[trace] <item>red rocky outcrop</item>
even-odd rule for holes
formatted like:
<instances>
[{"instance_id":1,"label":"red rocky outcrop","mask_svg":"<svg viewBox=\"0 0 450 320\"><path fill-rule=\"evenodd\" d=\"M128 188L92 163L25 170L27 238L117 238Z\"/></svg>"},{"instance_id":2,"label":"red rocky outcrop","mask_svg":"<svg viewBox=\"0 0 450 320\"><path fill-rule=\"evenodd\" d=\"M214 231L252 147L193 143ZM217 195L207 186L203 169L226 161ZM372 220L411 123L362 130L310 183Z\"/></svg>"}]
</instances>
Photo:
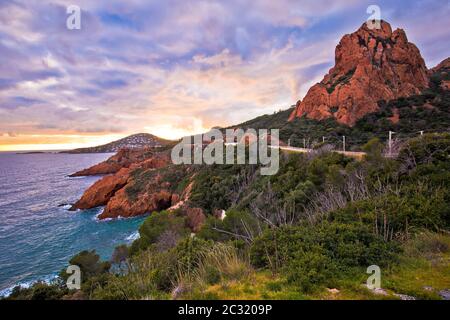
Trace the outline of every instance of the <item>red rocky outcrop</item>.
<instances>
[{"instance_id":1,"label":"red rocky outcrop","mask_svg":"<svg viewBox=\"0 0 450 320\"><path fill-rule=\"evenodd\" d=\"M134 167L142 165L146 168L157 168L162 167L168 164L170 160L168 152L161 152L159 153L153 152L149 149L121 149L114 155L105 161L93 166L70 175L70 177L85 176L112 174L117 172L123 168L127 168L134 165Z\"/></svg>"},{"instance_id":2,"label":"red rocky outcrop","mask_svg":"<svg viewBox=\"0 0 450 320\"><path fill-rule=\"evenodd\" d=\"M157 153L148 152L148 150L122 150L106 161L89 169L89 173L99 174L98 168L104 165L116 164L118 168L118 172L106 176L99 180L86 190L81 198L71 208L71 210L82 210L94 208L100 206L106 206L104 212L100 215L100 219L105 218L122 216L126 217L139 215L144 213L167 208L176 197L167 191L170 185L161 180L160 175L156 174L147 182L152 188L148 190L148 193L140 194L138 199L132 201L128 199L126 192L126 187L132 185L136 182L131 174L137 170L150 171L167 166L170 160L169 154L165 152ZM127 201L123 200L127 197Z\"/></svg>"},{"instance_id":3,"label":"red rocky outcrop","mask_svg":"<svg viewBox=\"0 0 450 320\"><path fill-rule=\"evenodd\" d=\"M405 33L402 29L398 29L393 32L390 25L386 21L381 21L381 28L370 30L365 23L355 32L344 36L336 48L335 55L335 65L324 78L321 82L311 87L304 99L298 102L289 120L304 116L314 119L320 120L333 117L340 123L352 126L355 122L366 114L377 111L379 100L388 100L418 94L424 89L428 87L428 78L426 65L417 47L408 41Z\"/></svg>"},{"instance_id":4,"label":"red rocky outcrop","mask_svg":"<svg viewBox=\"0 0 450 320\"><path fill-rule=\"evenodd\" d=\"M444 78L448 79L448 75L450 71L450 58L446 58L434 68L430 70L430 76L440 74L442 78ZM440 85L443 90L450 90L450 80L448 80L442 79ZM443 76L446 75L447 75L447 76Z\"/></svg>"},{"instance_id":5,"label":"red rocky outcrop","mask_svg":"<svg viewBox=\"0 0 450 320\"><path fill-rule=\"evenodd\" d=\"M127 184L129 178L129 174L130 170L128 168L124 168L114 175L110 175L102 178L95 183L88 189L84 193L80 200L75 203L70 210L76 210L78 209L83 210L105 205L107 204L109 200L113 197L116 192L122 188Z\"/></svg>"},{"instance_id":6,"label":"red rocky outcrop","mask_svg":"<svg viewBox=\"0 0 450 320\"><path fill-rule=\"evenodd\" d=\"M150 213L154 211L160 211L169 208L171 205L172 194L167 190L161 190L154 192L140 194L136 199L132 199L128 196L125 188L120 190L111 198L103 212L97 217L101 219L123 217L130 217L142 215L146 213Z\"/></svg>"}]
</instances>

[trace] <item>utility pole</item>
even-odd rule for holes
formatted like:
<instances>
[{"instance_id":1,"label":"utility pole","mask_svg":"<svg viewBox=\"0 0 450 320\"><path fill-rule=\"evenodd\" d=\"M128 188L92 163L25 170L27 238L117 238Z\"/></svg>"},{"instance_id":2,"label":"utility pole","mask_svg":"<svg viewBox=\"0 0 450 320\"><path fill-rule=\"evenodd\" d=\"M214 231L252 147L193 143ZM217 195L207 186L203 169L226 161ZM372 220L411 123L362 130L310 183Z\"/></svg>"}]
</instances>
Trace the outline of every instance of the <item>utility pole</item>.
<instances>
[{"instance_id":1,"label":"utility pole","mask_svg":"<svg viewBox=\"0 0 450 320\"><path fill-rule=\"evenodd\" d=\"M388 144L389 148L389 157L392 157L392 134L396 133L392 131L389 131L389 140Z\"/></svg>"},{"instance_id":2,"label":"utility pole","mask_svg":"<svg viewBox=\"0 0 450 320\"><path fill-rule=\"evenodd\" d=\"M346 152L346 138L347 137L343 136L343 152Z\"/></svg>"},{"instance_id":3,"label":"utility pole","mask_svg":"<svg viewBox=\"0 0 450 320\"><path fill-rule=\"evenodd\" d=\"M290 148L290 143L291 139L289 137L288 141L288 145Z\"/></svg>"},{"instance_id":4,"label":"utility pole","mask_svg":"<svg viewBox=\"0 0 450 320\"><path fill-rule=\"evenodd\" d=\"M303 138L304 149L306 149L306 140L307 139Z\"/></svg>"},{"instance_id":5,"label":"utility pole","mask_svg":"<svg viewBox=\"0 0 450 320\"><path fill-rule=\"evenodd\" d=\"M323 135L322 139L323 141L321 142L325 143L325 137Z\"/></svg>"}]
</instances>

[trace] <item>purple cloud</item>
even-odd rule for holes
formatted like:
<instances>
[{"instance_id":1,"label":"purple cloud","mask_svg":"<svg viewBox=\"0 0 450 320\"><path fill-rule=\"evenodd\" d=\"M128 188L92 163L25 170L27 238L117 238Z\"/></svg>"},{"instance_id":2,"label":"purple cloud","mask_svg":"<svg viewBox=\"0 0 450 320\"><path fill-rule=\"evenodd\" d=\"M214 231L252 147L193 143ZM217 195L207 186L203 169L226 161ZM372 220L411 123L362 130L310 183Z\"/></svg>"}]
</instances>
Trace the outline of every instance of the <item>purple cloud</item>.
<instances>
[{"instance_id":1,"label":"purple cloud","mask_svg":"<svg viewBox=\"0 0 450 320\"><path fill-rule=\"evenodd\" d=\"M334 63L334 48L343 34L355 31L367 17L366 10L371 1L288 0L168 1L131 0L75 1L82 8L82 30L70 30L66 28L66 6L73 2L64 0L48 0L36 1L17 0L0 3L0 126L3 132L20 132L26 134L44 132L137 132L164 125L182 126L202 129L217 125L227 125L293 105ZM382 16L396 27L404 27L410 40L416 43L421 50L429 67L447 57L450 47L449 8L444 1L435 0L417 1L395 1L379 0Z\"/></svg>"}]
</instances>

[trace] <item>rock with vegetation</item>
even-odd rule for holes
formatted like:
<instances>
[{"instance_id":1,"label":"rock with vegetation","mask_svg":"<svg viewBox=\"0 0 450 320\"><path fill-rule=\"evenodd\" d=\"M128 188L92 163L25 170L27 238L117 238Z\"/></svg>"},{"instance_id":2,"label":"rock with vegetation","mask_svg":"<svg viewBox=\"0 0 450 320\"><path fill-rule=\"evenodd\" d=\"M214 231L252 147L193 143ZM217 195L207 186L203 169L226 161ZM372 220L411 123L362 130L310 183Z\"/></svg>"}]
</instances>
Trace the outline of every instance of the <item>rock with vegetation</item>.
<instances>
[{"instance_id":1,"label":"rock with vegetation","mask_svg":"<svg viewBox=\"0 0 450 320\"><path fill-rule=\"evenodd\" d=\"M70 175L70 177L88 176L99 175L113 174L124 168L134 167L157 168L167 165L169 161L169 154L166 152L155 151L154 149L145 148L143 149L120 149L117 153L106 160L89 168L82 170Z\"/></svg>"}]
</instances>

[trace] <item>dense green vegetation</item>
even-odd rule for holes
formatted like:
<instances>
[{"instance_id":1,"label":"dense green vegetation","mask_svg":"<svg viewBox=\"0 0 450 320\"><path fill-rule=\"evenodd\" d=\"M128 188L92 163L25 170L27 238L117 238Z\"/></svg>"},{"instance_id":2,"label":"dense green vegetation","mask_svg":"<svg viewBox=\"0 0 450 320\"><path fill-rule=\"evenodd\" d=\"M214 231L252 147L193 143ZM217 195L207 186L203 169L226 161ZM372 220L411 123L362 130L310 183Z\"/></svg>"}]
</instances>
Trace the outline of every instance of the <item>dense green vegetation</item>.
<instances>
[{"instance_id":1,"label":"dense green vegetation","mask_svg":"<svg viewBox=\"0 0 450 320\"><path fill-rule=\"evenodd\" d=\"M450 134L427 134L410 140L402 146L397 158L385 158L382 154L385 145L377 139L372 139L362 148L368 153L364 160L358 161L320 149L314 154L282 154L279 174L272 176L260 176L258 166L240 165L197 167L189 205L202 208L208 217L202 229L193 237L182 212L158 212L148 217L140 228L140 238L129 247L121 246L116 249L110 262L101 262L95 252L85 251L74 257L69 263L80 265L83 274L81 290L69 291L64 286L64 274L53 284L38 283L27 289L16 288L9 299L176 299L180 298L203 299L241 298L264 299L307 299L327 298L355 299L398 298L394 293L405 294L424 299L439 299L438 291L450 287L450 268L448 262L450 255ZM362 285L367 277L366 268L375 264L383 270L382 285L388 292L380 297ZM226 209L226 217L222 220L214 216L215 211ZM339 293L331 293L326 288L337 288Z\"/></svg>"},{"instance_id":2,"label":"dense green vegetation","mask_svg":"<svg viewBox=\"0 0 450 320\"><path fill-rule=\"evenodd\" d=\"M295 145L315 146L315 152L307 154L283 153L280 159L280 171L274 176L261 176L258 165L169 166L161 169L135 170L132 174L134 184L125 189L130 200L155 188L154 181L164 182L171 191L181 193L188 185L192 186L186 206L204 211L208 218L194 236L184 210L154 212L139 228L140 238L130 246L117 246L110 261L101 261L95 251L83 251L72 258L68 263L78 265L82 272L81 290L68 290L64 283L68 276L65 271L51 284L40 282L28 288L16 287L8 299L342 299L399 299L398 293L421 299L440 299L439 291L450 288L450 152L450 133L417 135L420 130L438 132L448 131L450 124L450 92L442 89L441 82L450 78L447 71L432 75L430 88L420 95L379 103L380 111L365 116L351 128L340 125L331 119L320 122L304 118L285 122L293 109L259 117L238 126L244 128L279 128L281 139ZM321 144L323 136L338 148L342 134L346 136L349 146L366 152L365 159L358 161L330 151L328 144ZM383 295L379 295L362 285L368 277L366 270L369 265L378 265L382 270ZM395 131L402 143L396 145L396 158L384 158L385 141L389 130ZM401 119L395 124L388 119L396 112ZM226 210L226 215L222 220L216 213ZM336 83L347 81L351 74Z\"/></svg>"}]
</instances>

